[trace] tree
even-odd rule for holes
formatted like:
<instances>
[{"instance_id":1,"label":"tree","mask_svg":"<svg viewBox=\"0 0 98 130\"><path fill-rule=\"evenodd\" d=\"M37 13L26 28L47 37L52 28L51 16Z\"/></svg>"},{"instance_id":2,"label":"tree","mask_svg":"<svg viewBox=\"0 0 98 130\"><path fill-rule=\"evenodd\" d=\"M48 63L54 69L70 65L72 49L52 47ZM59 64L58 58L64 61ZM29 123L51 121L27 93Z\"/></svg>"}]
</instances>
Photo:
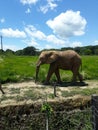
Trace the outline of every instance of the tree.
<instances>
[{"instance_id":1,"label":"tree","mask_svg":"<svg viewBox=\"0 0 98 130\"><path fill-rule=\"evenodd\" d=\"M17 55L22 55L23 51L22 50L18 50L14 53Z\"/></svg>"},{"instance_id":2,"label":"tree","mask_svg":"<svg viewBox=\"0 0 98 130\"><path fill-rule=\"evenodd\" d=\"M98 49L95 49L94 52L95 55L98 55Z\"/></svg>"},{"instance_id":3,"label":"tree","mask_svg":"<svg viewBox=\"0 0 98 130\"><path fill-rule=\"evenodd\" d=\"M4 54L4 50L0 49L0 54Z\"/></svg>"},{"instance_id":4,"label":"tree","mask_svg":"<svg viewBox=\"0 0 98 130\"><path fill-rule=\"evenodd\" d=\"M14 54L14 51L10 50L12 49L8 49L4 52L7 54L11 54L10 55Z\"/></svg>"},{"instance_id":5,"label":"tree","mask_svg":"<svg viewBox=\"0 0 98 130\"><path fill-rule=\"evenodd\" d=\"M91 55L92 53L93 52L89 49L85 49L84 52L85 55Z\"/></svg>"},{"instance_id":6,"label":"tree","mask_svg":"<svg viewBox=\"0 0 98 130\"><path fill-rule=\"evenodd\" d=\"M23 49L22 54L25 55L31 55L29 56L33 55L36 55L36 48L31 46L29 47L27 47Z\"/></svg>"}]
</instances>

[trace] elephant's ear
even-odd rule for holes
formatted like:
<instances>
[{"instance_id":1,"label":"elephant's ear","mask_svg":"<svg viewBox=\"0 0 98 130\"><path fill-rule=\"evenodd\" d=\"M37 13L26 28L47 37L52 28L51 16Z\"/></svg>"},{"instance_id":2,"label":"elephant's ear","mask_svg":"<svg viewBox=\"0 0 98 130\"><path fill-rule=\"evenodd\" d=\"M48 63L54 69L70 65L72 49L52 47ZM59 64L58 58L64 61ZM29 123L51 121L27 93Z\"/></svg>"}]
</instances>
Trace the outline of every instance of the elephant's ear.
<instances>
[{"instance_id":1,"label":"elephant's ear","mask_svg":"<svg viewBox=\"0 0 98 130\"><path fill-rule=\"evenodd\" d=\"M58 54L54 51L52 51L52 53L51 51L47 57L47 64L49 64L55 62L58 58Z\"/></svg>"}]
</instances>

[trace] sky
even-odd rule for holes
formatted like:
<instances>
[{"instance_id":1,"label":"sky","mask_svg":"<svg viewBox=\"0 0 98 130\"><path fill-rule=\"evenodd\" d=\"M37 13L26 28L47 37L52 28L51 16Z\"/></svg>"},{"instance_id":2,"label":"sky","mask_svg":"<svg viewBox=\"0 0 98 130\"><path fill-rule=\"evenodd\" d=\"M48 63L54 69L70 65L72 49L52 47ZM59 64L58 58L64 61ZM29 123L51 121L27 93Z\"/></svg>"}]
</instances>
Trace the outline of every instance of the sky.
<instances>
[{"instance_id":1,"label":"sky","mask_svg":"<svg viewBox=\"0 0 98 130\"><path fill-rule=\"evenodd\" d=\"M40 50L46 49L50 49L54 48L56 49L60 49L64 47L79 47L91 45L98 45L98 0L0 0L0 39L2 35L3 49L5 50L10 49L14 51L20 50L26 47L31 46L32 46Z\"/></svg>"}]
</instances>

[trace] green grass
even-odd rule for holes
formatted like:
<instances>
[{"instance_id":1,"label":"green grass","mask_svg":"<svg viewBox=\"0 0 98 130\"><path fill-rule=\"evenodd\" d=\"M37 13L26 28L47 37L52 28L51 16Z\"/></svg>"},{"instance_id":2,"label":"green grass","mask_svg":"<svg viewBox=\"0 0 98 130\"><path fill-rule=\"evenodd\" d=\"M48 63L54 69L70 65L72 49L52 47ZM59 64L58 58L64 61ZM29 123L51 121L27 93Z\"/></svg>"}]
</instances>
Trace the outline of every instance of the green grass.
<instances>
[{"instance_id":1,"label":"green grass","mask_svg":"<svg viewBox=\"0 0 98 130\"><path fill-rule=\"evenodd\" d=\"M98 79L98 56L84 56L82 57L83 61L83 73L85 78L88 79Z\"/></svg>"},{"instance_id":2,"label":"green grass","mask_svg":"<svg viewBox=\"0 0 98 130\"><path fill-rule=\"evenodd\" d=\"M26 56L2 56L0 59L2 59L0 62L0 78L1 82L15 82L23 80L26 80L32 78L33 80L35 73L35 67L36 57Z\"/></svg>"},{"instance_id":3,"label":"green grass","mask_svg":"<svg viewBox=\"0 0 98 130\"><path fill-rule=\"evenodd\" d=\"M9 82L16 82L24 80L32 79L33 81L35 78L35 71L37 59L39 57L35 56L9 56L3 55L1 56L0 57L0 80L2 83ZM82 66L82 72L81 72L83 75L85 79L98 79L98 56L82 56L83 65ZM47 75L48 70L49 66L50 65L42 65L40 68L39 76L39 80L40 82L44 81ZM69 71L60 70L61 79L65 81L70 81L72 76L72 73ZM51 79L52 80L56 80L56 78L54 74Z\"/></svg>"},{"instance_id":4,"label":"green grass","mask_svg":"<svg viewBox=\"0 0 98 130\"><path fill-rule=\"evenodd\" d=\"M73 90L69 92L67 91L62 91L62 96L64 97L68 97L72 96L77 95L89 96L95 94L97 95L98 93L98 88L93 88L89 89L89 88L82 89L78 88L74 88Z\"/></svg>"}]
</instances>

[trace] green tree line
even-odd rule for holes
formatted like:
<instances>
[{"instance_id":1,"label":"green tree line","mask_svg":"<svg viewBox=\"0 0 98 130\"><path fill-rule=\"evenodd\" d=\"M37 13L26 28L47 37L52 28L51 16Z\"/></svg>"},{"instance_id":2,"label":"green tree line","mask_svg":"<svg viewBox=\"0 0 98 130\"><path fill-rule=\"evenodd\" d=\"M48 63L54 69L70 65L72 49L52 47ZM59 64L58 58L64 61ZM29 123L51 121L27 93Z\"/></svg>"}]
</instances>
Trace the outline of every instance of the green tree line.
<instances>
[{"instance_id":1,"label":"green tree line","mask_svg":"<svg viewBox=\"0 0 98 130\"><path fill-rule=\"evenodd\" d=\"M57 50L61 51L68 50L69 49L74 50L78 53L82 55L98 55L98 45L94 45L96 46L91 46L77 47L73 48L69 47L64 47L60 49L53 49L55 48L51 49L49 50ZM32 56L33 54L33 56L38 55L39 55L42 50L41 51L36 48L32 46L31 46L24 48L25 49L15 51L8 49L6 51L2 50L0 50L0 54L14 54L19 56L24 55ZM46 50L48 49L43 49Z\"/></svg>"}]
</instances>

